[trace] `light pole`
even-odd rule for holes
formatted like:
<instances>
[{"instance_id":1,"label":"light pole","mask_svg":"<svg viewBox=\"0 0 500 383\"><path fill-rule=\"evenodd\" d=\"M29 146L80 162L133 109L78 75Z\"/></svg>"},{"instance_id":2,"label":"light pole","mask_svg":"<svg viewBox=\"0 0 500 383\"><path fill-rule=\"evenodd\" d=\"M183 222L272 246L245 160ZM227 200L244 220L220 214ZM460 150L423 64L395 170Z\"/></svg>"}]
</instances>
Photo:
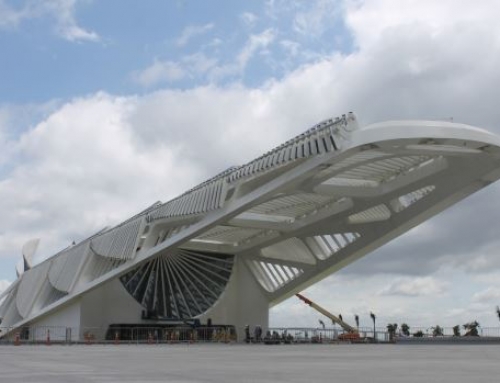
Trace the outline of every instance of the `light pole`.
<instances>
[{"instance_id":1,"label":"light pole","mask_svg":"<svg viewBox=\"0 0 500 383\"><path fill-rule=\"evenodd\" d=\"M376 336L376 315L372 312L370 312L370 316L373 322L374 328L374 342L376 342L377 341Z\"/></svg>"}]
</instances>

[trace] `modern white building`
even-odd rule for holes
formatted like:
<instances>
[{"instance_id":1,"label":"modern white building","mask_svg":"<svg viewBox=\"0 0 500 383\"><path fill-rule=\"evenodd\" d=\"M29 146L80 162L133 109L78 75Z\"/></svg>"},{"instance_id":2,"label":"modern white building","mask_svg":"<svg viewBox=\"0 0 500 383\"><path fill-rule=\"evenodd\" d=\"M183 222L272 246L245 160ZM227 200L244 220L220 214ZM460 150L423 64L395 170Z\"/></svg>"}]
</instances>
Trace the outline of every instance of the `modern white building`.
<instances>
[{"instance_id":1,"label":"modern white building","mask_svg":"<svg viewBox=\"0 0 500 383\"><path fill-rule=\"evenodd\" d=\"M34 266L30 260L38 242L29 242L23 250L24 267L18 270L19 278L0 296L0 316L5 333L23 327L63 326L72 329L71 338L81 338L85 328L105 328L113 324L138 325L190 319L235 326L241 334L244 324L267 326L269 308L356 260L478 190L500 178L500 138L481 129L444 121L394 121L359 127L353 113L339 118L326 120L248 163L225 171L166 203L157 203L115 227L106 229Z\"/></svg>"}]
</instances>

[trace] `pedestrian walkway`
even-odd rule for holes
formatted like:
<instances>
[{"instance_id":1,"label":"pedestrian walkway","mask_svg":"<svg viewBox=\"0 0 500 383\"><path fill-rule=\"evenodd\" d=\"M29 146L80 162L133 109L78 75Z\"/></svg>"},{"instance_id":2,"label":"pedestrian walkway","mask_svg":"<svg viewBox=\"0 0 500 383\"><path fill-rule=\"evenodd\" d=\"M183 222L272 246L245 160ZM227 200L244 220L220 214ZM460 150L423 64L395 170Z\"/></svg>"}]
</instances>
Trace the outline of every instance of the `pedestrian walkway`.
<instances>
[{"instance_id":1,"label":"pedestrian walkway","mask_svg":"<svg viewBox=\"0 0 500 383\"><path fill-rule=\"evenodd\" d=\"M39 346L11 347L0 347L0 381L12 383L36 382L40 383L93 382L258 382L333 382L416 383L427 382L460 383L464 382L487 383L496 381L500 373L500 347L480 345L449 345L431 346L427 345L405 346L389 344L278 345L216 344L137 345L139 346L123 345L77 345L53 347Z\"/></svg>"}]
</instances>

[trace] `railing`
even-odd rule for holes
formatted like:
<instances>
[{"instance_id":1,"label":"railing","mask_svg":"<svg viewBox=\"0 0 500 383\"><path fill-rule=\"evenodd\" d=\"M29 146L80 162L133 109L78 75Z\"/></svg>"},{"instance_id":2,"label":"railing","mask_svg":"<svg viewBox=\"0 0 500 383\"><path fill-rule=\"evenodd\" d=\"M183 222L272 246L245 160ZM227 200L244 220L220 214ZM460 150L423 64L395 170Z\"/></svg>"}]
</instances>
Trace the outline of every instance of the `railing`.
<instances>
[{"instance_id":1,"label":"railing","mask_svg":"<svg viewBox=\"0 0 500 383\"><path fill-rule=\"evenodd\" d=\"M4 343L27 344L35 344L68 343L75 342L78 338L78 328L74 327L52 326L26 326L19 328L10 328L0 327L0 344Z\"/></svg>"},{"instance_id":2,"label":"railing","mask_svg":"<svg viewBox=\"0 0 500 383\"><path fill-rule=\"evenodd\" d=\"M270 339L273 340L279 340L284 343L334 343L345 340L341 337L348 333L340 328L332 327L334 328L270 328L263 338L264 342ZM360 328L359 330L360 340L373 341L374 337L373 333L373 329L365 328ZM378 341L388 341L389 339L387 331L380 329L376 329L375 339Z\"/></svg>"},{"instance_id":3,"label":"railing","mask_svg":"<svg viewBox=\"0 0 500 383\"><path fill-rule=\"evenodd\" d=\"M322 344L357 341L361 342L420 341L443 341L472 340L476 339L491 340L500 342L500 327L478 327L479 337L465 337L463 327L461 337L454 336L453 327L442 327L443 335L433 337L433 327L411 327L410 336L406 336L398 329L392 338L386 328L379 327L375 329L366 327L359 328L359 338L354 339L344 336L348 334L338 327L328 328L305 328L285 327L262 329L255 327L246 329L229 326L194 327L188 326L162 326L150 325L138 326L115 325L107 327L76 327L54 326L27 326L19 328L12 328L0 327L0 344L12 344L16 345L31 344L161 344L196 343L231 343L238 342L272 344Z\"/></svg>"},{"instance_id":4,"label":"railing","mask_svg":"<svg viewBox=\"0 0 500 383\"><path fill-rule=\"evenodd\" d=\"M0 344L79 344L125 344L196 343L202 342L209 343L228 343L237 341L237 335L234 326L220 326L200 327L178 326L173 327L157 326L133 326L129 327L121 325L120 326L98 327L83 327L45 326L34 326L18 328L12 328L0 327Z\"/></svg>"},{"instance_id":5,"label":"railing","mask_svg":"<svg viewBox=\"0 0 500 383\"><path fill-rule=\"evenodd\" d=\"M478 327L477 329L479 337L500 337L500 327ZM411 327L409 331L411 337L415 337L415 333L421 332L423 337L433 337L434 327ZM446 337L450 337L454 336L454 331L453 327L441 327L442 333L440 336ZM460 326L460 336L465 336L465 331L463 326ZM400 336L404 336L399 328L395 333Z\"/></svg>"}]
</instances>

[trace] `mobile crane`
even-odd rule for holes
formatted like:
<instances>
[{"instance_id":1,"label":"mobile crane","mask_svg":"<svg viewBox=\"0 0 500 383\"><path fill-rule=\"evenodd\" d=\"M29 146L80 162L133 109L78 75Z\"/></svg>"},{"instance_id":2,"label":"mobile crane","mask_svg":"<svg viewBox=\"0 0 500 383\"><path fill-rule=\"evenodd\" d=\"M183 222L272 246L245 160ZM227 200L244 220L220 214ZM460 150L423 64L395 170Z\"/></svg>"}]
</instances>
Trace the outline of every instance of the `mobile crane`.
<instances>
[{"instance_id":1,"label":"mobile crane","mask_svg":"<svg viewBox=\"0 0 500 383\"><path fill-rule=\"evenodd\" d=\"M345 332L338 337L339 340L342 340L355 342L359 342L361 339L358 329L351 326L336 316L299 293L295 295L305 303L317 311L329 318L335 323L339 325Z\"/></svg>"}]
</instances>

